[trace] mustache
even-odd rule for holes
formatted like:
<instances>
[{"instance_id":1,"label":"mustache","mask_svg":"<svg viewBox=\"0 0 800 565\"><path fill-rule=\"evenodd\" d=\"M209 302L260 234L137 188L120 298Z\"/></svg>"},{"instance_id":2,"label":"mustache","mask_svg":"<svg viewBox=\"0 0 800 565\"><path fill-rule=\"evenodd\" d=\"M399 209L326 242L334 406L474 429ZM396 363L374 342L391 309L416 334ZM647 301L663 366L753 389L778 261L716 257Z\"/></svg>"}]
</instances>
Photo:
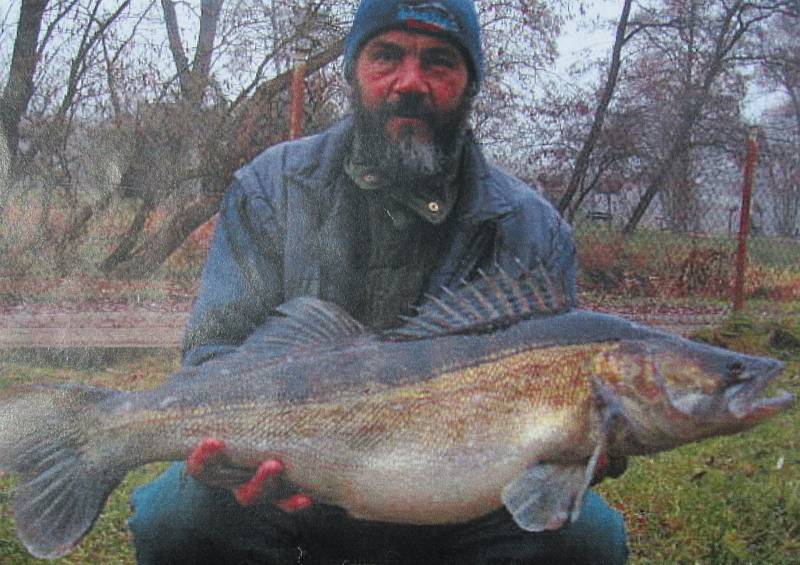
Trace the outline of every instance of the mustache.
<instances>
[{"instance_id":1,"label":"mustache","mask_svg":"<svg viewBox=\"0 0 800 565\"><path fill-rule=\"evenodd\" d=\"M387 101L382 103L378 110L380 117L384 122L390 118L395 117L419 119L431 125L435 125L438 121L438 117L432 106L423 95L416 93L407 93L402 95L395 101L391 102Z\"/></svg>"}]
</instances>

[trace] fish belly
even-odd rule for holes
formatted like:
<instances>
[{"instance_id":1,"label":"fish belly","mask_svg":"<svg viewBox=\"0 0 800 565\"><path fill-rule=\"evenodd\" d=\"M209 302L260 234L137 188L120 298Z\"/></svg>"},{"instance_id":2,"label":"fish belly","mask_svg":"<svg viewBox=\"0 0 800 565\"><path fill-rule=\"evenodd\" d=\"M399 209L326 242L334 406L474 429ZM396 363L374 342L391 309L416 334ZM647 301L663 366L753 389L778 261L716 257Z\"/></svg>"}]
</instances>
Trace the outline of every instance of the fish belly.
<instances>
[{"instance_id":1,"label":"fish belly","mask_svg":"<svg viewBox=\"0 0 800 565\"><path fill-rule=\"evenodd\" d=\"M340 506L359 519L415 524L443 524L463 522L483 516L501 507L501 491L536 461L555 460L587 450L585 446L576 444L585 436L585 429L573 410L561 411L532 413L499 420L501 425L488 428L467 430L461 444L448 437L445 441L430 427L421 435L413 420L393 433L364 442L351 436L337 438L329 436L323 441L287 446L285 458L290 462L288 479L305 489L320 501Z\"/></svg>"}]
</instances>

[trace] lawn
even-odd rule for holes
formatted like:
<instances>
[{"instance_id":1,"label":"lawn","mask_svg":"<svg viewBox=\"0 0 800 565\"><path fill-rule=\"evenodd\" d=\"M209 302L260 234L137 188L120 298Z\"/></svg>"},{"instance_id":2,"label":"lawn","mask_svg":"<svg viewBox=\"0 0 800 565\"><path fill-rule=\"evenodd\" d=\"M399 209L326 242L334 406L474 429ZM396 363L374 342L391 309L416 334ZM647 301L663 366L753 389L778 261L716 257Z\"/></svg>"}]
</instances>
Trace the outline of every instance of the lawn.
<instances>
[{"instance_id":1,"label":"lawn","mask_svg":"<svg viewBox=\"0 0 800 565\"><path fill-rule=\"evenodd\" d=\"M748 434L706 441L652 457L633 457L628 470L620 479L604 481L598 488L611 504L625 514L633 563L800 564L800 433L800 409L796 404L791 410ZM59 365L58 359L39 358L26 360L18 355L0 357L0 388L18 382L69 381L136 389L152 387L177 366L177 354L169 349L124 356L117 360L104 359L96 366L85 362L82 370ZM702 339L746 351L774 355L788 362L778 386L800 395L800 331L796 317L777 322L753 322L745 318L732 319L724 327L703 333ZM94 530L84 539L75 552L57 563L134 563L125 523L129 514L128 499L131 489L155 476L164 465L156 465L135 470L113 494ZM34 563L14 536L10 504L13 482L8 476L0 478L0 563Z\"/></svg>"},{"instance_id":2,"label":"lawn","mask_svg":"<svg viewBox=\"0 0 800 565\"><path fill-rule=\"evenodd\" d=\"M178 367L178 352L169 350L147 351L140 355L125 353L118 361L108 361L107 355L97 356L103 366L92 366L92 355L84 355L80 364L87 368L79 369L71 368L72 362L64 362L60 356L37 355L35 359L26 360L19 352L4 352L0 349L0 388L27 382L72 382L134 390L150 388L160 383L165 375ZM159 464L139 468L130 473L120 487L113 492L94 528L73 553L55 563L82 565L93 563L105 565L134 563L133 551L128 539L126 521L130 514L128 498L133 488L154 478L165 465ZM0 473L0 563L9 565L39 563L43 562L30 556L16 537L12 518L11 497L13 490L13 479Z\"/></svg>"}]
</instances>

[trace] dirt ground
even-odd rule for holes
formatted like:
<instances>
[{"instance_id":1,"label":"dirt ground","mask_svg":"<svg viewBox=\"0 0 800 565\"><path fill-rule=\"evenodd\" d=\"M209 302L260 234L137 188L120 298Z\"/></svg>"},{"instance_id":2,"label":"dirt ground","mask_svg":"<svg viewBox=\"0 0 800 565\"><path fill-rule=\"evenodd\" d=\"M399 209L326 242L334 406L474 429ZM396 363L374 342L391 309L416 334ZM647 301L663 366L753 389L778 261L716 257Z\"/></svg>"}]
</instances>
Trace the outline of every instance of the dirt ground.
<instances>
[{"instance_id":1,"label":"dirt ground","mask_svg":"<svg viewBox=\"0 0 800 565\"><path fill-rule=\"evenodd\" d=\"M191 306L191 300L134 304L105 303L99 302L84 303L0 305L0 348L175 348L179 346ZM645 312L614 308L611 313L619 314L631 319L682 334L688 334L714 322L719 317L707 312L699 313L679 312Z\"/></svg>"},{"instance_id":2,"label":"dirt ground","mask_svg":"<svg viewBox=\"0 0 800 565\"><path fill-rule=\"evenodd\" d=\"M121 307L117 305L107 306L95 303L83 305L75 304L17 305L0 309L0 348L81 348L85 347L132 348L171 348L179 346L192 302L174 303L167 305L153 303Z\"/></svg>"}]
</instances>

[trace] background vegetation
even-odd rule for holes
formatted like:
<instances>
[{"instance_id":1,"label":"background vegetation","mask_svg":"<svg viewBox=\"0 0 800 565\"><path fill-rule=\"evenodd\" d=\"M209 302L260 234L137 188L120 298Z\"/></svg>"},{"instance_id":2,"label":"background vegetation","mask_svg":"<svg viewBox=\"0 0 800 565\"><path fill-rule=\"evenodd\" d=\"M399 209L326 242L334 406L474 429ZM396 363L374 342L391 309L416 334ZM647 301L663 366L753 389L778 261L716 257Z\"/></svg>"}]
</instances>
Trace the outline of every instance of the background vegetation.
<instances>
[{"instance_id":1,"label":"background vegetation","mask_svg":"<svg viewBox=\"0 0 800 565\"><path fill-rule=\"evenodd\" d=\"M146 278L154 274L191 234L213 216L233 172L261 150L287 137L288 88L295 59L308 60L304 115L305 131L318 131L346 112L348 86L341 81L339 57L356 0L258 0L183 2L168 0L13 0L0 11L0 245L0 272L17 275L44 270L64 276L85 271L116 279ZM757 120L760 153L751 229L765 236L795 237L800 209L800 62L800 6L796 0L629 0L588 4L579 0L495 0L478 2L487 57L486 80L475 109L474 127L494 160L538 185L571 222L598 216L628 237L642 227L680 233L732 234L738 227L742 165L749 128ZM586 49L570 69L555 67L559 35L568 27L578 39L599 31L614 38L608 50ZM103 250L92 244L103 236Z\"/></svg>"}]
</instances>

